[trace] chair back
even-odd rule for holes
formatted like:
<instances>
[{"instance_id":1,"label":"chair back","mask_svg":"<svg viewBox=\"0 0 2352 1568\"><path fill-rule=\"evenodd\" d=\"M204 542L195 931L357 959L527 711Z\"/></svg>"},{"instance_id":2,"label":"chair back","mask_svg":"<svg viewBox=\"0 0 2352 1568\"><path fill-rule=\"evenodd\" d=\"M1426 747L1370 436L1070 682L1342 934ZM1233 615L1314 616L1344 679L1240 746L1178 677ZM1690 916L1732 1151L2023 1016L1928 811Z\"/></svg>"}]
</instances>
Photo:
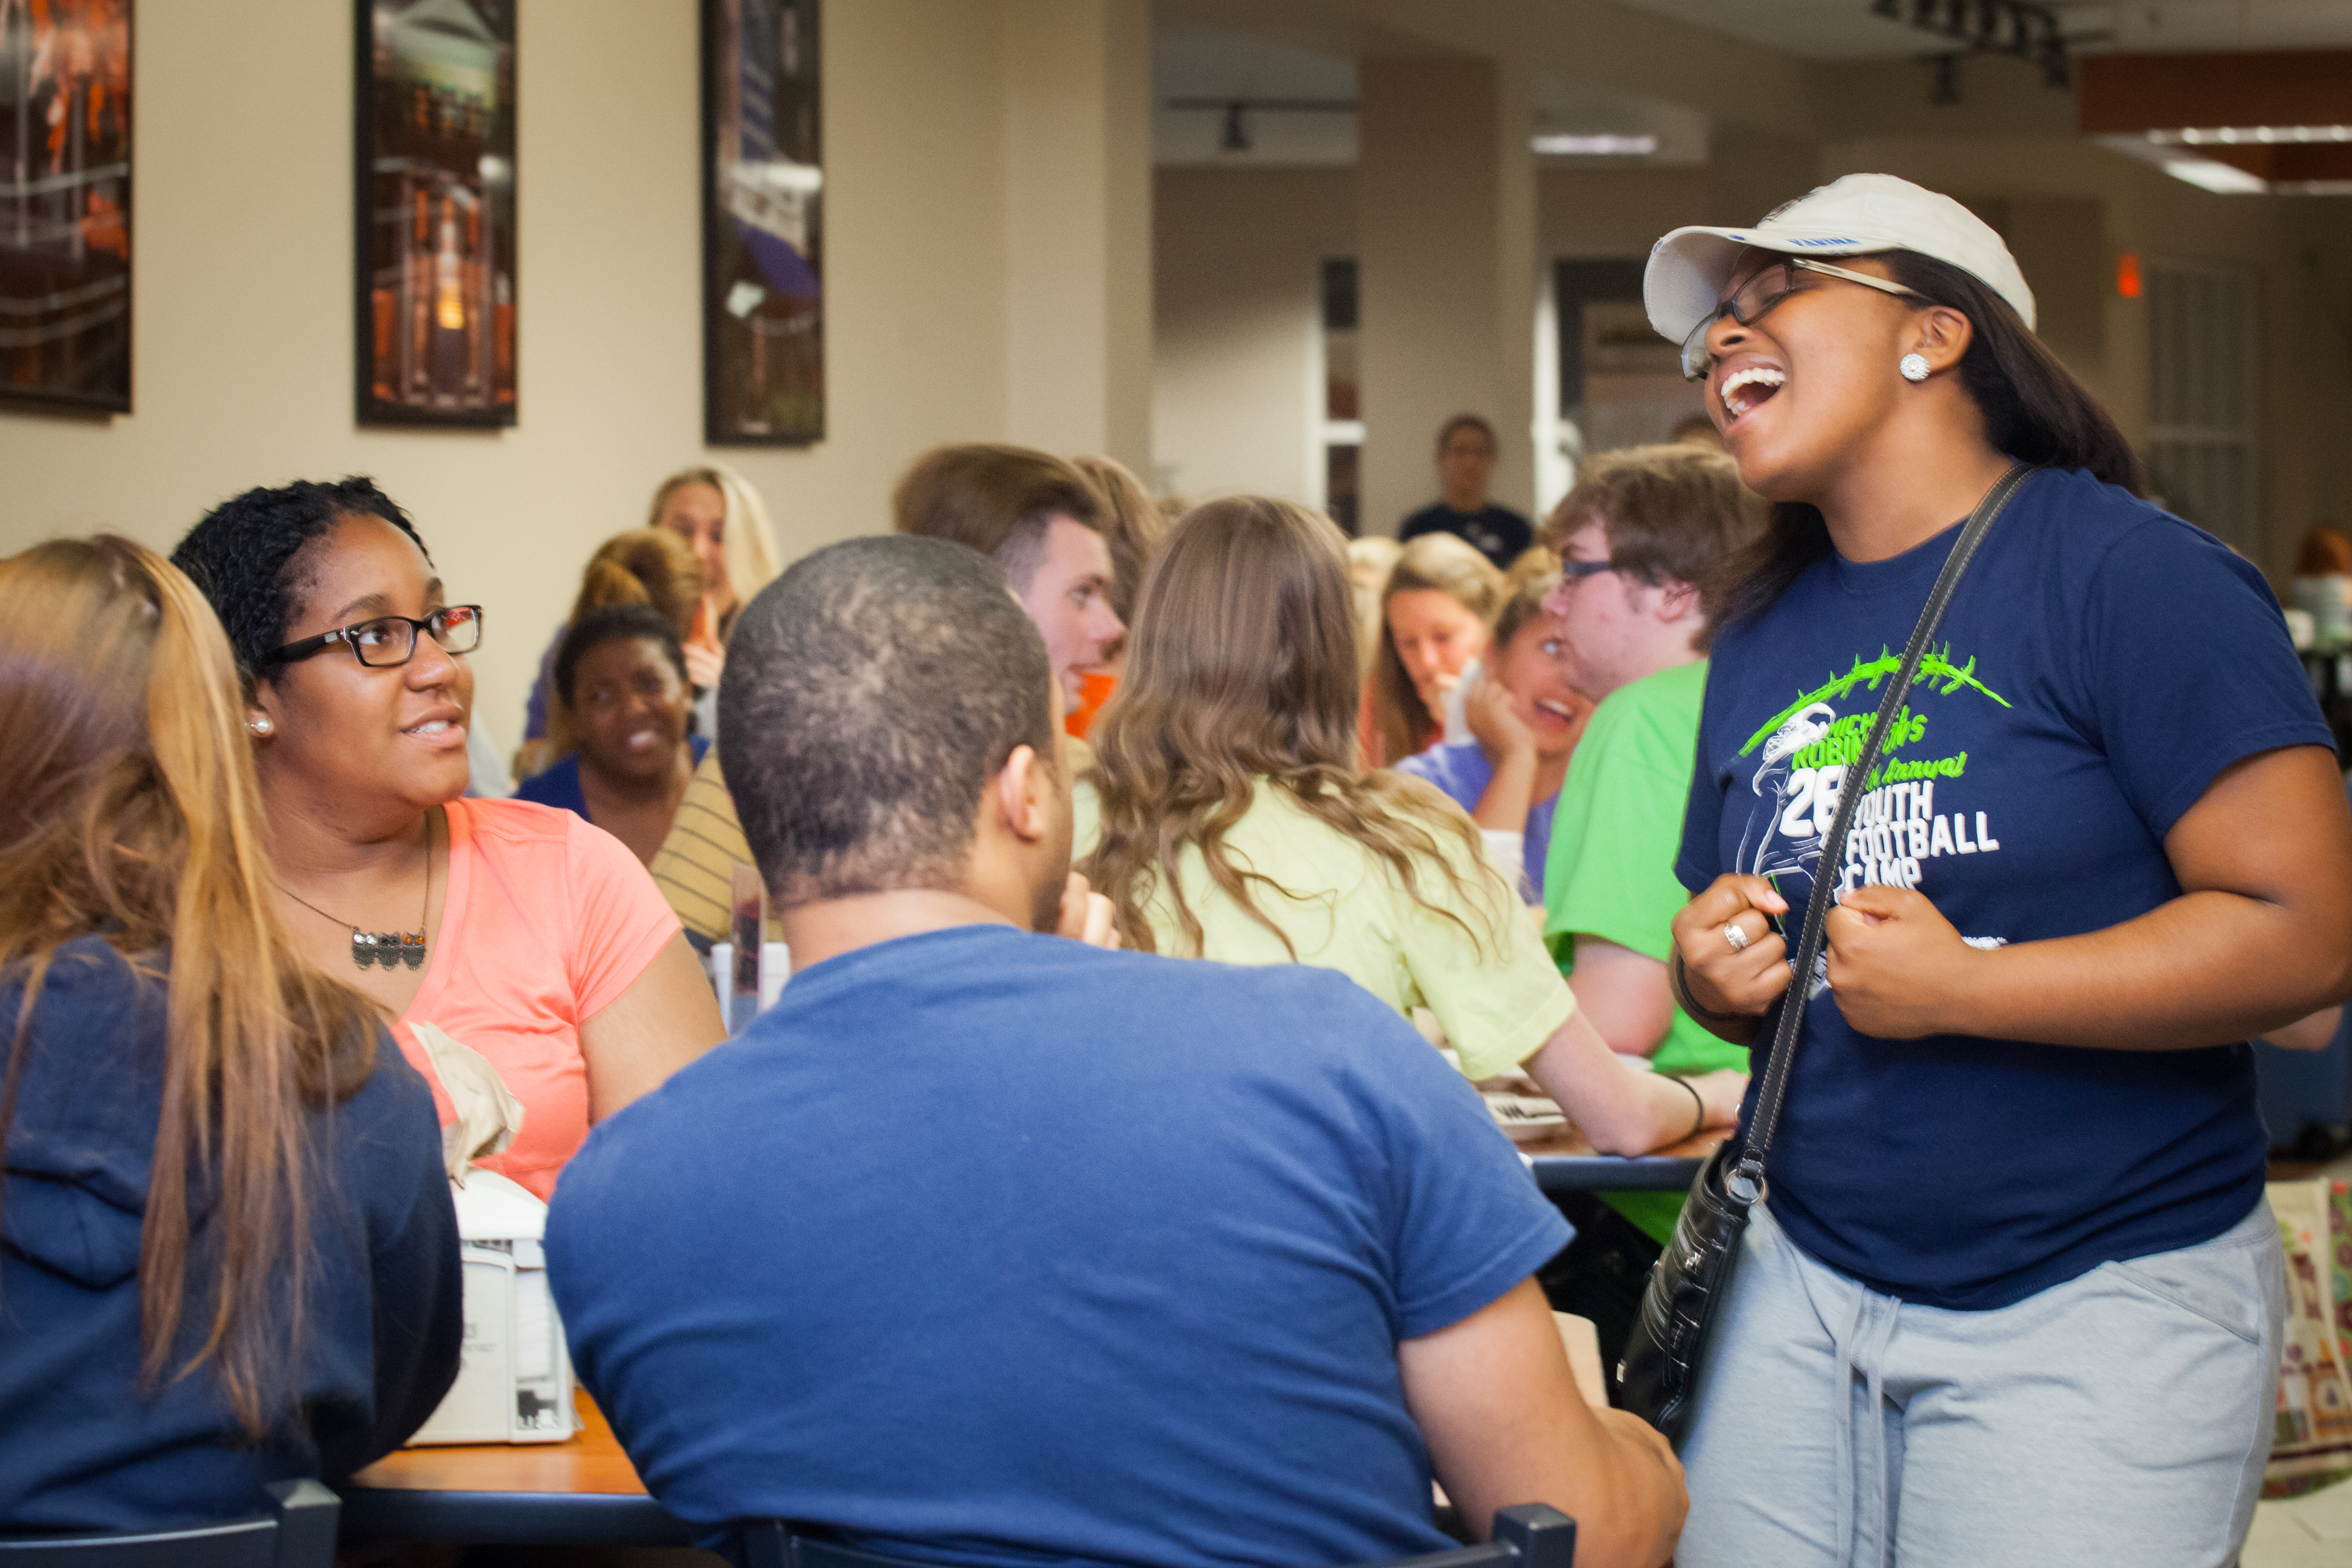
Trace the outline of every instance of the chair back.
<instances>
[{"instance_id":1,"label":"chair back","mask_svg":"<svg viewBox=\"0 0 2352 1568\"><path fill-rule=\"evenodd\" d=\"M1395 1561L1376 1568L1572 1568L1576 1533L1575 1521L1547 1504L1525 1504L1497 1510L1490 1543ZM799 1533L785 1521L744 1521L739 1531L747 1568L928 1568L921 1564L864 1551Z\"/></svg>"},{"instance_id":2,"label":"chair back","mask_svg":"<svg viewBox=\"0 0 2352 1568\"><path fill-rule=\"evenodd\" d=\"M214 1525L142 1534L0 1538L0 1568L332 1568L341 1500L320 1482L308 1479L270 1484L270 1514Z\"/></svg>"}]
</instances>

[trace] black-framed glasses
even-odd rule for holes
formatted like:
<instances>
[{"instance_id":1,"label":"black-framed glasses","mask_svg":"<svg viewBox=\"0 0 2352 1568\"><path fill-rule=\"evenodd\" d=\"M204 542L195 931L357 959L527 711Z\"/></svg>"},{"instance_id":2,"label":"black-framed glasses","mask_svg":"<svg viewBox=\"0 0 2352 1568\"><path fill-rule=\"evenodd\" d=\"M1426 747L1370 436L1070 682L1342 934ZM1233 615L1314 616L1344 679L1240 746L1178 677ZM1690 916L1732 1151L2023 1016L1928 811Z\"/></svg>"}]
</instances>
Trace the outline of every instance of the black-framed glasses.
<instances>
[{"instance_id":1,"label":"black-framed glasses","mask_svg":"<svg viewBox=\"0 0 2352 1568\"><path fill-rule=\"evenodd\" d=\"M1560 574L1563 583L1570 583L1614 570L1612 563L1606 559L1593 561L1567 560L1561 563Z\"/></svg>"},{"instance_id":2,"label":"black-framed glasses","mask_svg":"<svg viewBox=\"0 0 2352 1568\"><path fill-rule=\"evenodd\" d=\"M283 646L265 656L263 663L275 665L303 660L338 641L348 646L362 667L394 668L409 662L415 655L416 632L424 629L442 650L454 655L472 652L480 643L483 611L480 605L453 605L437 610L422 619L395 616L382 616L334 629Z\"/></svg>"},{"instance_id":3,"label":"black-framed glasses","mask_svg":"<svg viewBox=\"0 0 2352 1568\"><path fill-rule=\"evenodd\" d=\"M1895 296L1925 299L1917 291L1883 279L1793 256L1759 269L1692 329L1681 346L1681 368L1686 381L1697 382L1706 379L1714 362L1705 344L1713 325L1727 315L1741 326L1751 325L1796 290L1796 273L1809 271L1856 283Z\"/></svg>"}]
</instances>

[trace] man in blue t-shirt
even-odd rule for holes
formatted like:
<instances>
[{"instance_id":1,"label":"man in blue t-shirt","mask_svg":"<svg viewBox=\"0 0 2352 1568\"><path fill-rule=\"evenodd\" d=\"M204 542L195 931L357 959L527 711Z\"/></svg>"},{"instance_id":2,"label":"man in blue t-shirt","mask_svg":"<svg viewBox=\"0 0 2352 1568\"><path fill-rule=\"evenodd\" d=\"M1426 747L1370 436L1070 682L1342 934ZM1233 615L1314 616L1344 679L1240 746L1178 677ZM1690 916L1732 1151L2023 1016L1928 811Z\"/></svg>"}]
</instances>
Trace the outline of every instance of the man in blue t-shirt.
<instances>
[{"instance_id":1,"label":"man in blue t-shirt","mask_svg":"<svg viewBox=\"0 0 2352 1568\"><path fill-rule=\"evenodd\" d=\"M1670 1555L1685 1504L1673 1456L1640 1422L1582 1404L1531 1272L1566 1237L1469 1088L1392 1013L1336 973L1297 966L1249 969L1097 950L1111 944L1106 905L1069 874L1070 781L1045 647L992 563L958 544L906 537L852 541L805 558L752 602L735 632L721 690L723 767L800 967L779 1004L747 1031L596 1129L558 1187L547 1228L551 1277L579 1368L656 1497L715 1547L741 1519L782 1517L889 1553L967 1564L1356 1563L1444 1549L1430 1510L1433 1472L1479 1532L1499 1505L1546 1500L1577 1517L1584 1561L1658 1563Z\"/></svg>"}]
</instances>

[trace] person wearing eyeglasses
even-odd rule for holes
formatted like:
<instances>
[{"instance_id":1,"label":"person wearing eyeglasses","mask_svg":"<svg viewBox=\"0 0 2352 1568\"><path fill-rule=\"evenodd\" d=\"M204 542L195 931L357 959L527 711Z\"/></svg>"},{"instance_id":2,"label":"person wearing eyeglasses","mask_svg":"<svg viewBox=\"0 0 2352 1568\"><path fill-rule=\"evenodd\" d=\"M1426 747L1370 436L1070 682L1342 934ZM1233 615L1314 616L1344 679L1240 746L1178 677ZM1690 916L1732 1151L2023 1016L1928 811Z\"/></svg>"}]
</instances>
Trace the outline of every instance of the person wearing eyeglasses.
<instances>
[{"instance_id":1,"label":"person wearing eyeglasses","mask_svg":"<svg viewBox=\"0 0 2352 1568\"><path fill-rule=\"evenodd\" d=\"M1555 798L1593 704L1568 683L1560 621L1543 607L1556 579L1557 563L1547 551L1530 551L1511 572L1509 593L1491 634L1489 665L1465 698L1465 716L1473 738L1439 744L1396 763L1396 771L1428 781L1471 814L1498 865L1519 876L1519 895L1529 903L1540 903Z\"/></svg>"},{"instance_id":2,"label":"person wearing eyeglasses","mask_svg":"<svg viewBox=\"0 0 2352 1568\"><path fill-rule=\"evenodd\" d=\"M2329 734L2263 575L2216 539L2143 499L2138 462L2114 420L2034 333L2035 299L1999 235L1958 203L1886 174L1853 174L1742 228L1678 228L1654 248L1644 281L1651 323L1683 353L1747 484L1773 504L1765 536L1717 616L1675 874L1692 896L1675 919L1673 963L1684 1008L1729 1042L1769 1042L1784 1006L1803 1009L1763 1181L1697 1373L1683 1444L1694 1504L1677 1560L1685 1564L2234 1563L2250 1525L2273 1426L2286 1287L2249 1038L2352 995L2352 825ZM1968 563L1868 775L1852 770L1966 520L2000 486L2011 500ZM1793 982L1789 952L1817 885L1827 901L1824 961ZM1853 829L1834 861L1823 850L1842 813Z\"/></svg>"},{"instance_id":3,"label":"person wearing eyeglasses","mask_svg":"<svg viewBox=\"0 0 2352 1568\"><path fill-rule=\"evenodd\" d=\"M653 1088L725 1034L710 986L662 895L626 846L574 815L520 801L462 799L481 607L452 604L421 540L403 510L369 479L251 489L216 507L181 542L173 557L210 599L236 653L268 827L278 913L301 953L373 1003L410 1061L427 1076L445 1124L455 1111L416 1027L426 1024L485 1058L526 1110L511 1147L480 1162L544 1198L590 1126Z\"/></svg>"},{"instance_id":4,"label":"person wearing eyeglasses","mask_svg":"<svg viewBox=\"0 0 2352 1568\"><path fill-rule=\"evenodd\" d=\"M1567 682L1597 705L1568 765L1548 835L1549 853L1542 884L1547 939L1580 1004L1612 1049L1675 1077L1748 1070L1748 1049L1717 1037L1675 1006L1668 980L1673 920L1686 897L1673 870L1707 672L1709 586L1761 532L1765 507L1721 452L1685 443L1620 449L1594 458L1545 523L1545 542L1565 558L1552 597ZM1556 1307L1593 1320L1606 1345L1622 1345L1640 1305L1643 1284L1682 1209L1682 1193L1604 1192L1556 1194L1577 1238L1543 1279Z\"/></svg>"}]
</instances>

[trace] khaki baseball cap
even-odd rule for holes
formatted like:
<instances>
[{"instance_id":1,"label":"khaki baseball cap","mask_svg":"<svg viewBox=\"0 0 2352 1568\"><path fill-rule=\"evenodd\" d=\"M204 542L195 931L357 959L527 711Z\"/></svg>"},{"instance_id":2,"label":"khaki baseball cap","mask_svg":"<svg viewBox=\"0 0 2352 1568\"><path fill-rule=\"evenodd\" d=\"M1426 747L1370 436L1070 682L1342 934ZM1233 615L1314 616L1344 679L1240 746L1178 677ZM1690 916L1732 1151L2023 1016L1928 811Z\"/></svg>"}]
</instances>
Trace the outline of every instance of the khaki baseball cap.
<instances>
[{"instance_id":1,"label":"khaki baseball cap","mask_svg":"<svg viewBox=\"0 0 2352 1568\"><path fill-rule=\"evenodd\" d=\"M2029 330L2036 324L2035 302L2020 269L1998 233L1958 202L1889 174L1857 174L1844 176L1777 209L1752 228L1687 226L1674 230L1655 243L1645 271L1643 292L1653 329L1678 345L1716 310L1739 255L1749 247L1800 256L1848 256L1905 249L1944 261L1975 277L2011 305Z\"/></svg>"}]
</instances>

